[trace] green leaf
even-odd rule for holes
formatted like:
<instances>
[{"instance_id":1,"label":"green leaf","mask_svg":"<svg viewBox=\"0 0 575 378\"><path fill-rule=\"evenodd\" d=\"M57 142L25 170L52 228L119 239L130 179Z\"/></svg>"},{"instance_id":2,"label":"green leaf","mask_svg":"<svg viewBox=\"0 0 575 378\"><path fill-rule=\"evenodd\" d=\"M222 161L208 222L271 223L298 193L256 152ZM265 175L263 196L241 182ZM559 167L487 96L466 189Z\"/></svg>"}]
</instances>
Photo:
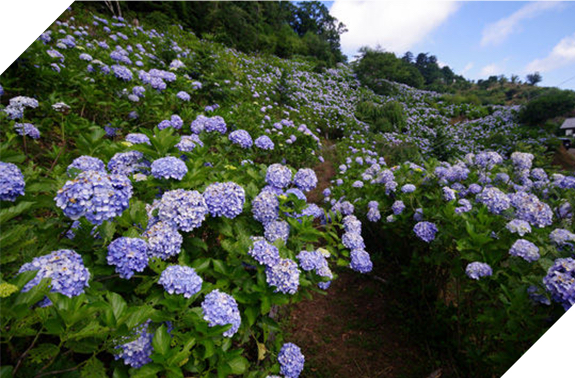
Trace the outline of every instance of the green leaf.
<instances>
[{"instance_id":1,"label":"green leaf","mask_svg":"<svg viewBox=\"0 0 575 378\"><path fill-rule=\"evenodd\" d=\"M41 364L42 362L50 360L58 354L60 350L58 346L54 344L44 343L39 345L35 348L31 350L28 355L29 360L34 363Z\"/></svg>"},{"instance_id":2,"label":"green leaf","mask_svg":"<svg viewBox=\"0 0 575 378\"><path fill-rule=\"evenodd\" d=\"M0 224L3 224L9 220L20 215L25 212L29 210L34 204L34 202L19 202L17 205L8 207L0 210Z\"/></svg>"},{"instance_id":3,"label":"green leaf","mask_svg":"<svg viewBox=\"0 0 575 378\"><path fill-rule=\"evenodd\" d=\"M155 352L161 355L165 355L169 352L170 348L171 338L167 331L165 324L162 324L156 331L152 343Z\"/></svg>"},{"instance_id":4,"label":"green leaf","mask_svg":"<svg viewBox=\"0 0 575 378\"><path fill-rule=\"evenodd\" d=\"M0 367L0 378L12 378L12 376L13 366L9 365L5 365L5 366Z\"/></svg>"},{"instance_id":5,"label":"green leaf","mask_svg":"<svg viewBox=\"0 0 575 378\"><path fill-rule=\"evenodd\" d=\"M157 377L157 373L161 371L163 369L160 365L151 363L153 364L147 364L137 369L132 368L131 370L130 368L130 376L133 378L153 378Z\"/></svg>"},{"instance_id":6,"label":"green leaf","mask_svg":"<svg viewBox=\"0 0 575 378\"><path fill-rule=\"evenodd\" d=\"M249 365L247 359L241 356L238 356L228 361L227 362L231 369L231 373L236 375L243 374L247 369Z\"/></svg>"},{"instance_id":7,"label":"green leaf","mask_svg":"<svg viewBox=\"0 0 575 378\"><path fill-rule=\"evenodd\" d=\"M94 356L92 356L83 367L80 372L81 378L107 378L106 371L103 363Z\"/></svg>"},{"instance_id":8,"label":"green leaf","mask_svg":"<svg viewBox=\"0 0 575 378\"><path fill-rule=\"evenodd\" d=\"M127 305L125 301L121 296L116 293L112 292L108 292L107 295L108 300L111 304L114 315L117 321L124 313L126 311Z\"/></svg>"}]
</instances>

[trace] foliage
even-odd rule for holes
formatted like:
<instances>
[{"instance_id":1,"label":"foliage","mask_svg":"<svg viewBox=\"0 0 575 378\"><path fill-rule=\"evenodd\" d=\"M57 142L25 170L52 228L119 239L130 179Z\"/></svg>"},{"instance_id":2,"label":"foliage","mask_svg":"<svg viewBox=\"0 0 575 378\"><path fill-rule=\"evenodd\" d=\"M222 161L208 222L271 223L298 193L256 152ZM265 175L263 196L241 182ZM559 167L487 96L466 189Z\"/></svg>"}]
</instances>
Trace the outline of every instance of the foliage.
<instances>
[{"instance_id":1,"label":"foliage","mask_svg":"<svg viewBox=\"0 0 575 378\"><path fill-rule=\"evenodd\" d=\"M562 90L555 88L550 88L538 96L527 103L521 110L519 114L519 119L522 123L530 125L539 125L552 118L566 115L574 110L575 110L575 92L568 90Z\"/></svg>"}]
</instances>

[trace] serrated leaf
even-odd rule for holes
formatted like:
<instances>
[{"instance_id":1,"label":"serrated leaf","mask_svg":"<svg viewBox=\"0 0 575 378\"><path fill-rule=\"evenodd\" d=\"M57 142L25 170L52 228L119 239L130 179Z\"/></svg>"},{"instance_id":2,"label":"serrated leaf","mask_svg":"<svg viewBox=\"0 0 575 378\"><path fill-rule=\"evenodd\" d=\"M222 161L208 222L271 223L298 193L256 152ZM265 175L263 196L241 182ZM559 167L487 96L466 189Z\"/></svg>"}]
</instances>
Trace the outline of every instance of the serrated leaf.
<instances>
[{"instance_id":1,"label":"serrated leaf","mask_svg":"<svg viewBox=\"0 0 575 378\"><path fill-rule=\"evenodd\" d=\"M25 212L29 210L34 204L34 202L25 201L23 202L19 202L17 205L4 208L4 209L0 210L0 224L3 224L9 220L20 215Z\"/></svg>"},{"instance_id":2,"label":"serrated leaf","mask_svg":"<svg viewBox=\"0 0 575 378\"><path fill-rule=\"evenodd\" d=\"M121 296L116 293L112 292L108 292L107 295L109 301L112 307L113 312L116 319L117 321L123 315L127 307L127 305L125 301Z\"/></svg>"},{"instance_id":3,"label":"serrated leaf","mask_svg":"<svg viewBox=\"0 0 575 378\"><path fill-rule=\"evenodd\" d=\"M57 355L60 350L58 346L54 344L44 343L39 345L30 351L28 355L28 358L31 362L39 364L43 362L51 359Z\"/></svg>"},{"instance_id":4,"label":"serrated leaf","mask_svg":"<svg viewBox=\"0 0 575 378\"><path fill-rule=\"evenodd\" d=\"M243 374L246 370L249 365L247 359L241 356L238 356L228 361L227 362L231 369L231 373L236 375Z\"/></svg>"},{"instance_id":5,"label":"serrated leaf","mask_svg":"<svg viewBox=\"0 0 575 378\"><path fill-rule=\"evenodd\" d=\"M81 378L107 378L106 370L103 363L95 357L91 357L88 361L83 367L80 372Z\"/></svg>"},{"instance_id":6,"label":"serrated leaf","mask_svg":"<svg viewBox=\"0 0 575 378\"><path fill-rule=\"evenodd\" d=\"M162 324L156 331L152 341L152 343L155 353L162 355L166 355L170 349L171 338L167 331L165 324Z\"/></svg>"}]
</instances>

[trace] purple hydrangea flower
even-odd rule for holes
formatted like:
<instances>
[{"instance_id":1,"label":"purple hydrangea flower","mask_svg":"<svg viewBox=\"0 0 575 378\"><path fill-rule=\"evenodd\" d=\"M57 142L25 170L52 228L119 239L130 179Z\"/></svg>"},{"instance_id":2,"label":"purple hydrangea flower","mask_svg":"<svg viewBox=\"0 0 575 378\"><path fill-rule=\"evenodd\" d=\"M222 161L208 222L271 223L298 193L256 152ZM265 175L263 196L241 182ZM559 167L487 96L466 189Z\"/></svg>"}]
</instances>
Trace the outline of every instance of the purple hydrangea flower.
<instances>
[{"instance_id":1,"label":"purple hydrangea flower","mask_svg":"<svg viewBox=\"0 0 575 378\"><path fill-rule=\"evenodd\" d=\"M194 134L193 134L190 136L185 135L180 137L180 142L178 142L175 146L176 148L182 152L192 152L198 144L201 148L205 144L200 140L198 135Z\"/></svg>"},{"instance_id":2,"label":"purple hydrangea flower","mask_svg":"<svg viewBox=\"0 0 575 378\"><path fill-rule=\"evenodd\" d=\"M436 225L433 223L425 221L421 221L423 222L419 222L415 225L413 230L420 239L428 243L429 243L435 239L435 236L438 230Z\"/></svg>"},{"instance_id":3,"label":"purple hydrangea flower","mask_svg":"<svg viewBox=\"0 0 575 378\"><path fill-rule=\"evenodd\" d=\"M290 259L281 259L276 264L267 266L265 271L266 275L266 281L269 286L275 287L274 292L280 292L286 294L294 294L297 292L299 285L299 278L300 272L297 263Z\"/></svg>"},{"instance_id":4,"label":"purple hydrangea flower","mask_svg":"<svg viewBox=\"0 0 575 378\"><path fill-rule=\"evenodd\" d=\"M247 149L247 148L251 148L253 144L253 141L249 133L245 130L235 130L229 134L229 139L232 143L237 144L242 148Z\"/></svg>"},{"instance_id":5,"label":"purple hydrangea flower","mask_svg":"<svg viewBox=\"0 0 575 378\"><path fill-rule=\"evenodd\" d=\"M40 137L40 133L39 131L33 124L29 123L16 123L15 125L14 123L14 128L17 134L31 137L33 139L39 139Z\"/></svg>"},{"instance_id":6,"label":"purple hydrangea flower","mask_svg":"<svg viewBox=\"0 0 575 378\"><path fill-rule=\"evenodd\" d=\"M133 75L129 68L126 67L122 65L112 65L111 67L112 71L116 77L125 81L129 81L133 79Z\"/></svg>"},{"instance_id":7,"label":"purple hydrangea flower","mask_svg":"<svg viewBox=\"0 0 575 378\"><path fill-rule=\"evenodd\" d=\"M575 260L571 258L560 258L555 261L553 266L549 268L547 275L543 278L543 282L546 288L550 293L553 300L561 304L567 312L574 303L575 305Z\"/></svg>"},{"instance_id":8,"label":"purple hydrangea flower","mask_svg":"<svg viewBox=\"0 0 575 378\"><path fill-rule=\"evenodd\" d=\"M284 375L287 378L298 378L304 368L305 358L298 346L292 343L285 343L282 347L278 356L278 361L280 365L280 374Z\"/></svg>"},{"instance_id":9,"label":"purple hydrangea flower","mask_svg":"<svg viewBox=\"0 0 575 378\"><path fill-rule=\"evenodd\" d=\"M83 216L91 223L98 225L105 221L121 215L124 210L128 208L130 199L132 195L132 186L130 181L126 176L113 174L109 175L104 172L92 171L83 171L74 179L67 182L58 192L55 198L56 205L63 210L64 214L73 220L76 220Z\"/></svg>"},{"instance_id":10,"label":"purple hydrangea flower","mask_svg":"<svg viewBox=\"0 0 575 378\"><path fill-rule=\"evenodd\" d=\"M191 96L186 92L185 91L181 91L176 94L177 98L183 101L189 101L191 100Z\"/></svg>"},{"instance_id":11,"label":"purple hydrangea flower","mask_svg":"<svg viewBox=\"0 0 575 378\"><path fill-rule=\"evenodd\" d=\"M529 262L537 261L540 257L539 252L539 248L534 244L524 239L518 239L509 250L509 255L520 257L524 259Z\"/></svg>"},{"instance_id":12,"label":"purple hydrangea flower","mask_svg":"<svg viewBox=\"0 0 575 378\"><path fill-rule=\"evenodd\" d=\"M25 182L23 174L15 164L3 162L0 162L0 201L9 201L14 202L18 196L24 195Z\"/></svg>"},{"instance_id":13,"label":"purple hydrangea flower","mask_svg":"<svg viewBox=\"0 0 575 378\"><path fill-rule=\"evenodd\" d=\"M169 156L170 157L161 158L154 161L151 166L151 172L154 177L160 179L169 179L182 180L188 171L186 164L181 160L175 157Z\"/></svg>"},{"instance_id":14,"label":"purple hydrangea flower","mask_svg":"<svg viewBox=\"0 0 575 378\"><path fill-rule=\"evenodd\" d=\"M136 337L134 340L118 346L115 349L121 349L120 353L115 355L115 360L123 359L125 364L135 368L139 368L152 361L150 357L153 352L152 339L153 341L153 334L148 332L148 327L151 321L149 320L135 328L132 332ZM130 339L130 337L125 337L125 339Z\"/></svg>"},{"instance_id":15,"label":"purple hydrangea flower","mask_svg":"<svg viewBox=\"0 0 575 378\"><path fill-rule=\"evenodd\" d=\"M138 238L120 237L112 242L108 247L108 251L107 260L108 264L116 266L115 270L119 274L121 278L130 279L134 274L134 272L142 272L148 265L148 256L147 251L148 247L146 241Z\"/></svg>"},{"instance_id":16,"label":"purple hydrangea flower","mask_svg":"<svg viewBox=\"0 0 575 378\"><path fill-rule=\"evenodd\" d=\"M135 151L129 151L122 153L116 153L108 163L107 167L109 171L115 174L120 174L128 176L136 172L145 172L149 167L149 163L144 158L143 152Z\"/></svg>"},{"instance_id":17,"label":"purple hydrangea flower","mask_svg":"<svg viewBox=\"0 0 575 378\"><path fill-rule=\"evenodd\" d=\"M158 219L166 223L170 223L177 229L187 232L200 227L208 212L208 208L203 196L199 192L180 189L164 192L161 201L157 204L158 214Z\"/></svg>"},{"instance_id":18,"label":"purple hydrangea flower","mask_svg":"<svg viewBox=\"0 0 575 378\"><path fill-rule=\"evenodd\" d=\"M411 193L415 191L416 190L416 186L412 184L406 184L402 186L401 191L404 193Z\"/></svg>"},{"instance_id":19,"label":"purple hydrangea flower","mask_svg":"<svg viewBox=\"0 0 575 378\"><path fill-rule=\"evenodd\" d=\"M305 192L309 192L315 188L318 182L315 172L311 169L307 168L303 168L298 170L294 177L294 184L300 189Z\"/></svg>"},{"instance_id":20,"label":"purple hydrangea flower","mask_svg":"<svg viewBox=\"0 0 575 378\"><path fill-rule=\"evenodd\" d=\"M526 234L531 232L532 231L531 227L529 223L523 220L518 219L514 219L507 223L506 228L512 233L516 233L522 237Z\"/></svg>"},{"instance_id":21,"label":"purple hydrangea flower","mask_svg":"<svg viewBox=\"0 0 575 378\"><path fill-rule=\"evenodd\" d=\"M260 222L264 224L274 220L278 218L279 214L279 202L276 195L268 191L261 191L252 202L252 212L255 219Z\"/></svg>"},{"instance_id":22,"label":"purple hydrangea flower","mask_svg":"<svg viewBox=\"0 0 575 378\"><path fill-rule=\"evenodd\" d=\"M397 215L401 214L404 210L406 207L403 202L404 201L398 200L396 201L395 201L391 208L394 214Z\"/></svg>"},{"instance_id":23,"label":"purple hydrangea flower","mask_svg":"<svg viewBox=\"0 0 575 378\"><path fill-rule=\"evenodd\" d=\"M170 223L163 222L159 221L152 225L143 235L147 240L148 246L148 252L150 257L158 257L164 260L180 253L183 240L182 236L178 232L176 228Z\"/></svg>"},{"instance_id":24,"label":"purple hydrangea flower","mask_svg":"<svg viewBox=\"0 0 575 378\"><path fill-rule=\"evenodd\" d=\"M470 201L466 199L460 199L459 198L458 203L460 206L455 208L455 210L454 210L456 214L460 214L463 213L468 212L472 209L472 205Z\"/></svg>"},{"instance_id":25,"label":"purple hydrangea flower","mask_svg":"<svg viewBox=\"0 0 575 378\"><path fill-rule=\"evenodd\" d=\"M364 248L355 249L351 250L350 257L351 257L350 266L351 269L360 273L367 273L371 271L373 267L373 264L370 258L370 254L363 249Z\"/></svg>"},{"instance_id":26,"label":"purple hydrangea flower","mask_svg":"<svg viewBox=\"0 0 575 378\"><path fill-rule=\"evenodd\" d=\"M552 242L558 246L562 247L563 246L572 246L571 242L575 242L575 234L574 234L567 230L563 229L555 229L555 230L551 232L549 236Z\"/></svg>"},{"instance_id":27,"label":"purple hydrangea flower","mask_svg":"<svg viewBox=\"0 0 575 378\"><path fill-rule=\"evenodd\" d=\"M351 250L360 249L364 249L365 247L364 239L362 237L359 233L351 232L347 232L343 234L342 239L342 244L347 248Z\"/></svg>"},{"instance_id":28,"label":"purple hydrangea flower","mask_svg":"<svg viewBox=\"0 0 575 378\"><path fill-rule=\"evenodd\" d=\"M289 237L290 227L286 221L282 220L275 220L269 222L265 224L264 229L264 235L267 240L271 243L273 243L277 240L283 240L284 243L287 243L288 237Z\"/></svg>"},{"instance_id":29,"label":"purple hydrangea flower","mask_svg":"<svg viewBox=\"0 0 575 378\"><path fill-rule=\"evenodd\" d=\"M203 281L193 268L185 266L173 265L168 267L162 272L158 283L170 294L183 294L184 298L189 298L200 292Z\"/></svg>"},{"instance_id":30,"label":"purple hydrangea flower","mask_svg":"<svg viewBox=\"0 0 575 378\"><path fill-rule=\"evenodd\" d=\"M516 209L516 218L527 221L532 225L540 228L551 225L553 222L553 212L549 205L539 200L537 196L533 194L522 192L518 192L510 195L511 203Z\"/></svg>"},{"instance_id":31,"label":"purple hydrangea flower","mask_svg":"<svg viewBox=\"0 0 575 378\"><path fill-rule=\"evenodd\" d=\"M241 186L233 182L226 182L224 183L213 183L207 187L203 194L208 209L212 217L219 217L223 216L230 219L234 218L242 212L245 200L245 191Z\"/></svg>"},{"instance_id":32,"label":"purple hydrangea flower","mask_svg":"<svg viewBox=\"0 0 575 378\"><path fill-rule=\"evenodd\" d=\"M280 259L279 250L273 245L268 242L263 238L259 237L253 237L253 244L248 251L248 255L255 259L259 263L266 266L271 266L279 263Z\"/></svg>"},{"instance_id":33,"label":"purple hydrangea flower","mask_svg":"<svg viewBox=\"0 0 575 378\"><path fill-rule=\"evenodd\" d=\"M352 233L361 234L362 223L359 220L356 216L352 215L348 215L344 217L342 222L344 227L345 232Z\"/></svg>"},{"instance_id":34,"label":"purple hydrangea flower","mask_svg":"<svg viewBox=\"0 0 575 378\"><path fill-rule=\"evenodd\" d=\"M126 134L125 140L133 144L146 144L151 145L151 143L149 139L145 134L139 133L131 133L127 135Z\"/></svg>"},{"instance_id":35,"label":"purple hydrangea flower","mask_svg":"<svg viewBox=\"0 0 575 378\"><path fill-rule=\"evenodd\" d=\"M204 130L207 132L218 132L222 134L225 134L227 130L227 127L224 119L220 116L213 116L215 117L211 117L207 120L206 121L204 125Z\"/></svg>"},{"instance_id":36,"label":"purple hydrangea flower","mask_svg":"<svg viewBox=\"0 0 575 378\"><path fill-rule=\"evenodd\" d=\"M269 166L267 170L266 177L266 183L267 183L277 188L284 188L289 185L292 179L292 174L291 170L287 167L283 165L275 163Z\"/></svg>"},{"instance_id":37,"label":"purple hydrangea flower","mask_svg":"<svg viewBox=\"0 0 575 378\"><path fill-rule=\"evenodd\" d=\"M481 203L487 206L488 210L494 214L499 214L511 206L511 200L507 195L497 188L493 187L485 188L484 187L483 191L476 196L476 200Z\"/></svg>"},{"instance_id":38,"label":"purple hydrangea flower","mask_svg":"<svg viewBox=\"0 0 575 378\"><path fill-rule=\"evenodd\" d=\"M263 150L273 150L274 148L274 144L272 140L267 136L263 135L259 137L254 141L255 146Z\"/></svg>"},{"instance_id":39,"label":"purple hydrangea flower","mask_svg":"<svg viewBox=\"0 0 575 378\"><path fill-rule=\"evenodd\" d=\"M478 280L483 277L491 276L493 272L491 267L488 264L480 262L473 262L468 264L466 268L466 274L470 279Z\"/></svg>"},{"instance_id":40,"label":"purple hydrangea flower","mask_svg":"<svg viewBox=\"0 0 575 378\"><path fill-rule=\"evenodd\" d=\"M197 117L191 124L191 132L195 134L199 134L203 131L205 127L205 123L207 122L209 118L201 114L197 116Z\"/></svg>"},{"instance_id":41,"label":"purple hydrangea flower","mask_svg":"<svg viewBox=\"0 0 575 378\"><path fill-rule=\"evenodd\" d=\"M19 270L19 274L26 271L38 271L35 277L22 288L22 292L27 292L33 287L39 284L43 278L51 278L51 292L56 292L71 297L79 295L83 293L85 287L89 286L90 273L85 267L81 256L73 250L62 249L53 252L47 255L36 257L31 262L23 264ZM51 304L50 299L46 298L39 305L43 307Z\"/></svg>"},{"instance_id":42,"label":"purple hydrangea flower","mask_svg":"<svg viewBox=\"0 0 575 378\"><path fill-rule=\"evenodd\" d=\"M106 172L106 167L102 160L94 157L84 155L75 159L67 168L67 172L68 176L73 176L73 170L86 171L93 171Z\"/></svg>"},{"instance_id":43,"label":"purple hydrangea flower","mask_svg":"<svg viewBox=\"0 0 575 378\"><path fill-rule=\"evenodd\" d=\"M241 323L241 318L236 300L232 296L215 289L207 295L202 303L203 318L207 321L210 327L217 326L231 325L233 326L222 334L226 337L232 337L238 330Z\"/></svg>"}]
</instances>

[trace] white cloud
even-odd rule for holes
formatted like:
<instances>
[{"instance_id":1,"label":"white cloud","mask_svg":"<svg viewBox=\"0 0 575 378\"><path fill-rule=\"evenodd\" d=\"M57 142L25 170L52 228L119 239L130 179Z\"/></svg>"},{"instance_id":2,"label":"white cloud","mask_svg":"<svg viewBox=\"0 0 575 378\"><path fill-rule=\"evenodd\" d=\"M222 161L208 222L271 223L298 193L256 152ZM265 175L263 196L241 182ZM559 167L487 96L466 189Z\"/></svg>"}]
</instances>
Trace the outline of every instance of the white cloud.
<instances>
[{"instance_id":1,"label":"white cloud","mask_svg":"<svg viewBox=\"0 0 575 378\"><path fill-rule=\"evenodd\" d=\"M540 59L535 59L526 66L525 72L533 72L537 71L542 72L548 72L571 64L575 64L575 34L562 39L552 50L547 57Z\"/></svg>"},{"instance_id":2,"label":"white cloud","mask_svg":"<svg viewBox=\"0 0 575 378\"><path fill-rule=\"evenodd\" d=\"M460 75L464 76L464 75L474 67L474 63L472 62L468 62L465 67L461 70Z\"/></svg>"},{"instance_id":3,"label":"white cloud","mask_svg":"<svg viewBox=\"0 0 575 378\"><path fill-rule=\"evenodd\" d=\"M497 75L501 74L502 70L501 69L497 64L493 63L483 67L480 72L480 75L482 76L489 77L487 76Z\"/></svg>"},{"instance_id":4,"label":"white cloud","mask_svg":"<svg viewBox=\"0 0 575 378\"><path fill-rule=\"evenodd\" d=\"M544 11L562 8L563 4L556 2L544 1L546 2L540 2L530 3L524 6L509 16L501 19L494 23L488 25L484 28L480 46L495 45L500 44L508 38L511 34L520 30L520 25L521 21L533 18L539 15Z\"/></svg>"},{"instance_id":5,"label":"white cloud","mask_svg":"<svg viewBox=\"0 0 575 378\"><path fill-rule=\"evenodd\" d=\"M453 1L423 2L403 1L356 1L336 0L330 10L331 14L346 25L348 32L341 35L341 44L343 52L351 56L361 47L366 45L372 47L379 45L385 50L401 54L410 49L445 21L458 9L459 5Z\"/></svg>"}]
</instances>

